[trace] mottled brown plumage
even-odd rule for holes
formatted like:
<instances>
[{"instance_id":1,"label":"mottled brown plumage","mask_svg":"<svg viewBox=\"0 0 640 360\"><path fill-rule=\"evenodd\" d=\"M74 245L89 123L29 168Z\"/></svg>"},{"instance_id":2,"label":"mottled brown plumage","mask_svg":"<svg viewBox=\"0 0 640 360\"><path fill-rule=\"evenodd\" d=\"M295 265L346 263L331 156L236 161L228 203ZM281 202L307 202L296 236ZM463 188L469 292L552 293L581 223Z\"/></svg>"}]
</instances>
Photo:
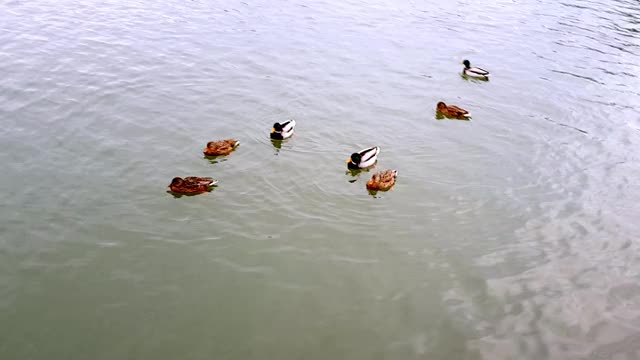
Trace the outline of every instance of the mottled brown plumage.
<instances>
[{"instance_id":1,"label":"mottled brown plumage","mask_svg":"<svg viewBox=\"0 0 640 360\"><path fill-rule=\"evenodd\" d=\"M443 102L439 102L437 105L437 111L446 117L460 119L467 119L471 116L468 111L454 105L447 105Z\"/></svg>"},{"instance_id":2,"label":"mottled brown plumage","mask_svg":"<svg viewBox=\"0 0 640 360\"><path fill-rule=\"evenodd\" d=\"M386 191L392 188L395 184L397 176L397 170L386 170L381 172L375 173L367 183L366 186L368 190L373 191Z\"/></svg>"},{"instance_id":3,"label":"mottled brown plumage","mask_svg":"<svg viewBox=\"0 0 640 360\"><path fill-rule=\"evenodd\" d=\"M239 145L239 141L232 139L228 139L226 140L214 141L208 142L206 147L203 152L205 156L220 156L229 154Z\"/></svg>"},{"instance_id":4,"label":"mottled brown plumage","mask_svg":"<svg viewBox=\"0 0 640 360\"><path fill-rule=\"evenodd\" d=\"M175 177L172 181L169 187L172 192L183 194L197 194L209 191L211 187L215 185L218 182L212 178L208 177L187 177L183 179L179 177Z\"/></svg>"}]
</instances>

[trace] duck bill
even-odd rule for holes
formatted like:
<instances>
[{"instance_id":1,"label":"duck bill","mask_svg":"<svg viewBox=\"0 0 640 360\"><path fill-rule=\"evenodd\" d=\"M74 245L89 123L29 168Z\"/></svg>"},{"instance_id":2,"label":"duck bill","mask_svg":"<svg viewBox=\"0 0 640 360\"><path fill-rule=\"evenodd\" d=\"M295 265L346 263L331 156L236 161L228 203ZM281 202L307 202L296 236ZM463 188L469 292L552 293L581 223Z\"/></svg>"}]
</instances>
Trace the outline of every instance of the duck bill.
<instances>
[{"instance_id":1,"label":"duck bill","mask_svg":"<svg viewBox=\"0 0 640 360\"><path fill-rule=\"evenodd\" d=\"M273 129L272 127L271 132L271 133L275 133L276 132L274 127Z\"/></svg>"},{"instance_id":2,"label":"duck bill","mask_svg":"<svg viewBox=\"0 0 640 360\"><path fill-rule=\"evenodd\" d=\"M346 162L347 164L353 161L352 160L351 158L347 159Z\"/></svg>"}]
</instances>

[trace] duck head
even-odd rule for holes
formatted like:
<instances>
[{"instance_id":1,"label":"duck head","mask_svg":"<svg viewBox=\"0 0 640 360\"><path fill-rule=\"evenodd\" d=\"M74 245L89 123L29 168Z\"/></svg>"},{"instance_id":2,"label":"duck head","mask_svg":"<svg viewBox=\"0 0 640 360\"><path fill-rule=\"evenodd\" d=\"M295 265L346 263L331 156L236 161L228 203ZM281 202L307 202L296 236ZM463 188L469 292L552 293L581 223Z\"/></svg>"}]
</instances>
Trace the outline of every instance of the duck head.
<instances>
[{"instance_id":1,"label":"duck head","mask_svg":"<svg viewBox=\"0 0 640 360\"><path fill-rule=\"evenodd\" d=\"M283 128L281 124L279 123L274 123L273 126L271 133L278 132L282 132Z\"/></svg>"},{"instance_id":2,"label":"duck head","mask_svg":"<svg viewBox=\"0 0 640 360\"><path fill-rule=\"evenodd\" d=\"M176 178L173 178L171 183L170 186L181 186L183 183L183 179L179 177L174 177Z\"/></svg>"},{"instance_id":3,"label":"duck head","mask_svg":"<svg viewBox=\"0 0 640 360\"><path fill-rule=\"evenodd\" d=\"M353 153L347 161L347 163L351 163L350 162L355 164L359 164L361 160L361 155L358 153Z\"/></svg>"},{"instance_id":4,"label":"duck head","mask_svg":"<svg viewBox=\"0 0 640 360\"><path fill-rule=\"evenodd\" d=\"M469 69L470 67L470 62L469 60L465 60L462 62L465 67L465 68Z\"/></svg>"},{"instance_id":5,"label":"duck head","mask_svg":"<svg viewBox=\"0 0 640 360\"><path fill-rule=\"evenodd\" d=\"M442 111L446 109L446 105L443 101L437 103L437 109L438 111Z\"/></svg>"}]
</instances>

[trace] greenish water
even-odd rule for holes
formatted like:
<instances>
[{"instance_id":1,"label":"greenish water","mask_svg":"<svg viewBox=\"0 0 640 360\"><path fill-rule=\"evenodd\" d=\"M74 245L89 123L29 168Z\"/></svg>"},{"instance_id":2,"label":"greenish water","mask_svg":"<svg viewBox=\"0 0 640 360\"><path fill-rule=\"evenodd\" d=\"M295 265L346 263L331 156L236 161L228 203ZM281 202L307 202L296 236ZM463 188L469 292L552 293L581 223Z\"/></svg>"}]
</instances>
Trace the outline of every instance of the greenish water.
<instances>
[{"instance_id":1,"label":"greenish water","mask_svg":"<svg viewBox=\"0 0 640 360\"><path fill-rule=\"evenodd\" d=\"M0 359L240 359L635 359L640 357L640 182L640 80L640 4L630 0L444 2L419 0L144 1L16 1L0 3L0 133L3 199L0 208ZM365 191L366 173L355 179L344 172L349 153L371 145L381 146L379 168L400 170L395 190L373 197ZM214 176L220 185L209 194L177 198L165 192L173 176ZM230 157L212 163L200 153L207 141L232 137L243 143ZM272 123L289 118L297 119L296 135L277 150L267 138ZM474 115L472 122L435 120L435 104L440 100L467 108ZM459 76L465 58L493 73L491 82L466 81Z\"/></svg>"}]
</instances>

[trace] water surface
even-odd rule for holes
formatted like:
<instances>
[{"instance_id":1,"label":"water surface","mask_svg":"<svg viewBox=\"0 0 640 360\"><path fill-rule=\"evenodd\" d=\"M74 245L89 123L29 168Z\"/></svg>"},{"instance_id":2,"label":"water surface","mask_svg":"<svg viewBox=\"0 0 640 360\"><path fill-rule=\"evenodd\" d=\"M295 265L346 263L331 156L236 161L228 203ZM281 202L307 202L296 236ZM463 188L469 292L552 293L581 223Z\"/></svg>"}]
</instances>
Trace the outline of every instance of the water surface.
<instances>
[{"instance_id":1,"label":"water surface","mask_svg":"<svg viewBox=\"0 0 640 360\"><path fill-rule=\"evenodd\" d=\"M640 106L640 4L630 0L444 2L427 0L137 1L13 1L0 4L0 132L3 197L0 220L0 359L632 359L640 357L640 206L639 182ZM349 153L374 144L382 148L378 167L400 170L395 190L370 197L364 186L370 172L354 178L344 172ZM206 195L176 198L165 191L173 176L215 176L220 186ZM230 157L211 162L200 153L207 141L233 137L243 143ZM272 123L289 118L297 119L297 135L277 149L267 138ZM467 108L474 115L472 122L435 120L435 104L441 100ZM491 82L467 81L459 75L465 57L494 73Z\"/></svg>"}]
</instances>

